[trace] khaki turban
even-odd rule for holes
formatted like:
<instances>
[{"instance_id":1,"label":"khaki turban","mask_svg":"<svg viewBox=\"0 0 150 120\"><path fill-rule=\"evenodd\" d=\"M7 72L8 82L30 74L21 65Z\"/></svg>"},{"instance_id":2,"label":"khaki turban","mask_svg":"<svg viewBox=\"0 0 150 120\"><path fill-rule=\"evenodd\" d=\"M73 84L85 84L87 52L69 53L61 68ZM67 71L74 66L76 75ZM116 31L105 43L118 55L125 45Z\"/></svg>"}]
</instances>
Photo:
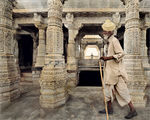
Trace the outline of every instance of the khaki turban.
<instances>
[{"instance_id":1,"label":"khaki turban","mask_svg":"<svg viewBox=\"0 0 150 120\"><path fill-rule=\"evenodd\" d=\"M109 20L106 20L104 24L102 26L103 30L106 31L111 31L115 30L116 26L113 22L108 19Z\"/></svg>"}]
</instances>

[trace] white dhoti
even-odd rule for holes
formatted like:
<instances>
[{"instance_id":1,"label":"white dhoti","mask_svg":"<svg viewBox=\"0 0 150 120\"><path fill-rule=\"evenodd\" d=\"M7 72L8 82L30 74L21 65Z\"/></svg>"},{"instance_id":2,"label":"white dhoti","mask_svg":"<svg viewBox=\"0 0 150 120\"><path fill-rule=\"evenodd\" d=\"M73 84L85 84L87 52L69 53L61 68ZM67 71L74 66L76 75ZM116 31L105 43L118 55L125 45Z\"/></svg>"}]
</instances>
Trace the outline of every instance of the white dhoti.
<instances>
[{"instance_id":1,"label":"white dhoti","mask_svg":"<svg viewBox=\"0 0 150 120\"><path fill-rule=\"evenodd\" d=\"M117 84L113 85L109 84L105 84L104 90L105 90L106 101L110 101L113 102L115 98L116 98L118 102L120 105L120 106L124 106L128 104L131 100L129 91L125 82L122 77L123 76L119 76L119 80L118 80Z\"/></svg>"}]
</instances>

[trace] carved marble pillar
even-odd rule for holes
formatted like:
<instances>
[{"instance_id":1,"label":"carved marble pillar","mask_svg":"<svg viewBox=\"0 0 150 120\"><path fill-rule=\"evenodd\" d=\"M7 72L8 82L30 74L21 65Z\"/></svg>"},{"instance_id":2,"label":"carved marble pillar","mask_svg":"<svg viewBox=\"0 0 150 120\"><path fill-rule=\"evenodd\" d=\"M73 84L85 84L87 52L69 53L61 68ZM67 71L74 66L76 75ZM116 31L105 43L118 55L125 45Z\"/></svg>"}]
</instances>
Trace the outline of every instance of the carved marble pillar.
<instances>
[{"instance_id":1,"label":"carved marble pillar","mask_svg":"<svg viewBox=\"0 0 150 120\"><path fill-rule=\"evenodd\" d=\"M147 79L148 81L147 82L150 86L150 65L148 61L148 56L146 42L146 34L147 30L146 32L147 28L148 27L143 27L142 32L141 38L142 36L141 40L141 44L140 42L141 47L140 51L141 49L142 63L144 68L144 72Z\"/></svg>"},{"instance_id":2,"label":"carved marble pillar","mask_svg":"<svg viewBox=\"0 0 150 120\"><path fill-rule=\"evenodd\" d=\"M68 47L67 51L68 49L67 54L67 70L72 71L76 71L77 70L77 66L76 53L75 38L78 32L78 30L71 30L70 28L69 33Z\"/></svg>"},{"instance_id":3,"label":"carved marble pillar","mask_svg":"<svg viewBox=\"0 0 150 120\"><path fill-rule=\"evenodd\" d=\"M78 32L78 30L71 30L70 28L69 33L68 47L67 50L67 68L69 80L68 78L68 84L67 82L69 89L71 86L71 88L76 86L78 82L77 78L77 74L78 64L76 57L76 47L75 38Z\"/></svg>"},{"instance_id":4,"label":"carved marble pillar","mask_svg":"<svg viewBox=\"0 0 150 120\"><path fill-rule=\"evenodd\" d=\"M86 46L86 45L81 43L80 54L80 59L84 59L84 53Z\"/></svg>"},{"instance_id":5,"label":"carved marble pillar","mask_svg":"<svg viewBox=\"0 0 150 120\"><path fill-rule=\"evenodd\" d=\"M37 44L38 36L37 38L38 35L34 33L32 33L31 36L33 39L33 54L32 67L35 67L37 55Z\"/></svg>"},{"instance_id":6,"label":"carved marble pillar","mask_svg":"<svg viewBox=\"0 0 150 120\"><path fill-rule=\"evenodd\" d=\"M141 32L141 36L140 47L141 49L140 50L142 58L142 63L144 67L149 66L148 59L147 51L146 40L146 32L147 28L143 27L142 31Z\"/></svg>"},{"instance_id":7,"label":"carved marble pillar","mask_svg":"<svg viewBox=\"0 0 150 120\"><path fill-rule=\"evenodd\" d=\"M48 9L48 22L46 48L46 53L45 60L46 58L46 63L43 68L41 75L40 82L41 89L40 102L41 107L46 108L55 108L63 104L65 104L68 97L67 91L66 88L67 78L66 80L67 75L64 57L63 54L63 41L62 22L62 4L61 0L49 0L47 1Z\"/></svg>"},{"instance_id":8,"label":"carved marble pillar","mask_svg":"<svg viewBox=\"0 0 150 120\"><path fill-rule=\"evenodd\" d=\"M76 43L75 39L78 33L78 29L79 29L75 22L74 23L74 18L73 14L69 13L67 13L66 17L66 21L65 25L68 29L69 35L68 43L67 54L67 71L75 71L77 70L77 66L76 53Z\"/></svg>"},{"instance_id":9,"label":"carved marble pillar","mask_svg":"<svg viewBox=\"0 0 150 120\"><path fill-rule=\"evenodd\" d=\"M79 24L74 21L74 17L73 14L69 13L67 13L66 17L66 21L65 25L68 29L69 33L68 45L67 50L67 64L68 80L68 88L70 88L71 86L71 88L76 86L78 82L77 77L78 61L76 57L76 44L77 44L75 40L78 33L78 31L81 26L81 24Z\"/></svg>"},{"instance_id":10,"label":"carved marble pillar","mask_svg":"<svg viewBox=\"0 0 150 120\"><path fill-rule=\"evenodd\" d=\"M39 44L37 50L37 54L35 67L43 67L45 63L45 59L46 47L46 36L44 35L46 35L45 31L46 25L40 24L41 25L36 25L36 26L39 30Z\"/></svg>"},{"instance_id":11,"label":"carved marble pillar","mask_svg":"<svg viewBox=\"0 0 150 120\"><path fill-rule=\"evenodd\" d=\"M145 78L143 69L141 56L140 53L140 48L141 34L139 18L139 0L127 0L125 1L126 15L126 21L125 28L126 28L124 36L124 49L127 54L124 61L129 78L129 84L128 84L130 91L133 103L137 106L141 107L146 105L145 93L144 89L145 90L147 83L146 79Z\"/></svg>"},{"instance_id":12,"label":"carved marble pillar","mask_svg":"<svg viewBox=\"0 0 150 120\"><path fill-rule=\"evenodd\" d=\"M17 32L17 28L14 27L13 30L13 36L12 49L12 53L14 56L15 63L17 68L18 74L19 79L21 79L21 73L19 65L19 50L18 41Z\"/></svg>"},{"instance_id":13,"label":"carved marble pillar","mask_svg":"<svg viewBox=\"0 0 150 120\"><path fill-rule=\"evenodd\" d=\"M6 107L14 100L20 96L19 83L20 80L18 74L17 67L15 63L14 56L11 51L12 42L13 38L12 19L12 10L13 6L12 5L13 0L0 0L0 37L0 111L4 109Z\"/></svg>"},{"instance_id":14,"label":"carved marble pillar","mask_svg":"<svg viewBox=\"0 0 150 120\"><path fill-rule=\"evenodd\" d=\"M80 49L79 40L77 38L76 43L76 56L77 62L80 58Z\"/></svg>"}]
</instances>

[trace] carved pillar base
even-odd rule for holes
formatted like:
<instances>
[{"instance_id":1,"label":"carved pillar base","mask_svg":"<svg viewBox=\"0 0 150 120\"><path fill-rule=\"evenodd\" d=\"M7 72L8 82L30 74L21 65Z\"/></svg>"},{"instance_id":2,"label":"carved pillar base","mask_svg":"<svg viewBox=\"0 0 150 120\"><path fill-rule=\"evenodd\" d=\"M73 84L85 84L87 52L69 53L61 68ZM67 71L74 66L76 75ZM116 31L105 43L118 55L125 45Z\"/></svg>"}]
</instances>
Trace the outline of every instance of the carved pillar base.
<instances>
[{"instance_id":1,"label":"carved pillar base","mask_svg":"<svg viewBox=\"0 0 150 120\"><path fill-rule=\"evenodd\" d=\"M39 82L42 69L42 67L32 67L32 77L33 85L36 86L40 86Z\"/></svg>"},{"instance_id":2,"label":"carved pillar base","mask_svg":"<svg viewBox=\"0 0 150 120\"><path fill-rule=\"evenodd\" d=\"M68 97L66 85L67 83L67 75L64 62L64 59L59 57L60 58L54 59L52 59L57 57L53 56L49 56L47 57L51 58L50 64L47 65L43 68L41 76L40 81L41 90L40 103L43 108L55 108L61 105L65 104Z\"/></svg>"},{"instance_id":3,"label":"carved pillar base","mask_svg":"<svg viewBox=\"0 0 150 120\"><path fill-rule=\"evenodd\" d=\"M12 55L0 55L0 69L1 67L0 72L0 111L7 107L12 101L16 99L20 96L19 83L19 78L17 68L14 60L14 56Z\"/></svg>"},{"instance_id":4,"label":"carved pillar base","mask_svg":"<svg viewBox=\"0 0 150 120\"><path fill-rule=\"evenodd\" d=\"M75 57L67 57L67 70L76 71L78 66L77 65L77 59L76 61Z\"/></svg>"},{"instance_id":5,"label":"carved pillar base","mask_svg":"<svg viewBox=\"0 0 150 120\"><path fill-rule=\"evenodd\" d=\"M141 63L141 59L140 56L132 55L126 55L124 62L125 64L129 79L128 85L130 92L133 104L137 107L145 107L146 105L147 99L145 97L145 90L147 83L146 79L144 75L144 71Z\"/></svg>"},{"instance_id":6,"label":"carved pillar base","mask_svg":"<svg viewBox=\"0 0 150 120\"><path fill-rule=\"evenodd\" d=\"M68 82L67 83L68 89L71 89L76 87L78 83L78 80L77 71L68 71Z\"/></svg>"}]
</instances>

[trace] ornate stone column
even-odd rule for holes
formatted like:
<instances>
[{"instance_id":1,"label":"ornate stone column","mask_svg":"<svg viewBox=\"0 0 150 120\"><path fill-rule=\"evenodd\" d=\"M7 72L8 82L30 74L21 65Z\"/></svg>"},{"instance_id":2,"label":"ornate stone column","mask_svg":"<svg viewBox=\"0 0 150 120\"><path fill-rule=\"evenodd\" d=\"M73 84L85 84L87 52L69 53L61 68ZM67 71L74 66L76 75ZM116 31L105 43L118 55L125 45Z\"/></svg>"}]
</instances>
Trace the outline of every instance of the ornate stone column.
<instances>
[{"instance_id":1,"label":"ornate stone column","mask_svg":"<svg viewBox=\"0 0 150 120\"><path fill-rule=\"evenodd\" d=\"M145 68L148 64L149 66L148 59L147 51L146 40L146 32L147 28L143 27L141 32L141 36L140 47L141 49L140 50L142 58L142 63Z\"/></svg>"},{"instance_id":2,"label":"ornate stone column","mask_svg":"<svg viewBox=\"0 0 150 120\"><path fill-rule=\"evenodd\" d=\"M87 45L86 44L82 44L81 42L80 53L80 59L84 59L84 51Z\"/></svg>"},{"instance_id":3,"label":"ornate stone column","mask_svg":"<svg viewBox=\"0 0 150 120\"><path fill-rule=\"evenodd\" d=\"M141 34L139 18L139 0L125 0L126 16L126 21L125 28L126 28L124 36L124 47L125 51L127 54L124 61L126 66L126 68L129 78L129 87L133 103L137 106L139 106L141 107L146 105L145 92L146 91L144 91L147 84L147 82L144 76L143 66L142 65L142 61L140 53L140 48Z\"/></svg>"},{"instance_id":4,"label":"ornate stone column","mask_svg":"<svg viewBox=\"0 0 150 120\"><path fill-rule=\"evenodd\" d=\"M33 40L33 57L32 64L32 68L35 67L37 55L37 46L38 34L34 33L31 33L31 36Z\"/></svg>"},{"instance_id":5,"label":"ornate stone column","mask_svg":"<svg viewBox=\"0 0 150 120\"><path fill-rule=\"evenodd\" d=\"M141 49L142 62L144 69L144 71L145 75L148 81L147 82L149 86L150 84L150 64L148 62L148 56L147 49L148 49L146 45L146 31L148 27L142 27L143 29L142 28L141 42L140 41Z\"/></svg>"},{"instance_id":6,"label":"ornate stone column","mask_svg":"<svg viewBox=\"0 0 150 120\"><path fill-rule=\"evenodd\" d=\"M75 44L76 48L76 56L77 62L80 58L80 51L79 40L77 38L76 42L76 46Z\"/></svg>"},{"instance_id":7,"label":"ornate stone column","mask_svg":"<svg viewBox=\"0 0 150 120\"><path fill-rule=\"evenodd\" d=\"M76 53L76 45L75 41L76 43L75 39L78 33L78 28L79 30L78 26L74 23L74 18L73 14L69 13L67 13L66 17L66 21L65 25L68 29L69 35L68 43L67 56L67 71L75 71L77 70L77 66Z\"/></svg>"},{"instance_id":8,"label":"ornate stone column","mask_svg":"<svg viewBox=\"0 0 150 120\"><path fill-rule=\"evenodd\" d=\"M63 104L65 104L66 101L68 96L66 89L66 85L67 81L66 76L66 68L63 53L63 41L62 22L62 4L61 0L49 0L47 1L48 9L48 22L46 48L46 57L45 55L46 62L45 66L43 68L40 80L41 91L40 102L41 107L46 108L54 108L59 106Z\"/></svg>"},{"instance_id":9,"label":"ornate stone column","mask_svg":"<svg viewBox=\"0 0 150 120\"><path fill-rule=\"evenodd\" d=\"M21 78L21 73L19 65L19 51L18 40L17 31L18 27L14 27L13 30L13 36L12 49L12 53L14 56L14 61L15 61L18 73L18 76L20 80Z\"/></svg>"},{"instance_id":10,"label":"ornate stone column","mask_svg":"<svg viewBox=\"0 0 150 120\"><path fill-rule=\"evenodd\" d=\"M0 21L0 111L11 103L12 101L20 96L19 83L19 78L16 64L15 63L14 56L11 51L12 42L13 38L12 17L12 11L13 7L12 5L13 0L0 0Z\"/></svg>"},{"instance_id":11,"label":"ornate stone column","mask_svg":"<svg viewBox=\"0 0 150 120\"><path fill-rule=\"evenodd\" d=\"M69 29L69 38L68 42L67 57L67 70L72 71L76 71L77 70L77 66L76 53L75 38L78 32L78 30L73 30L75 29L71 30L73 29Z\"/></svg>"},{"instance_id":12,"label":"ornate stone column","mask_svg":"<svg viewBox=\"0 0 150 120\"><path fill-rule=\"evenodd\" d=\"M46 47L46 35L45 31L46 25L42 24L38 24L34 25L39 29L39 44L37 50L37 54L35 67L43 67L45 63L45 59Z\"/></svg>"},{"instance_id":13,"label":"ornate stone column","mask_svg":"<svg viewBox=\"0 0 150 120\"><path fill-rule=\"evenodd\" d=\"M68 80L68 87L74 87L76 86L78 82L77 80L77 76L78 62L76 56L76 42L78 41L75 41L76 37L78 33L78 31L81 26L81 25L74 22L74 18L73 14L69 13L67 13L66 17L66 21L65 25L68 29L69 35L68 43L67 52L67 70L69 74L68 75L69 79Z\"/></svg>"}]
</instances>

